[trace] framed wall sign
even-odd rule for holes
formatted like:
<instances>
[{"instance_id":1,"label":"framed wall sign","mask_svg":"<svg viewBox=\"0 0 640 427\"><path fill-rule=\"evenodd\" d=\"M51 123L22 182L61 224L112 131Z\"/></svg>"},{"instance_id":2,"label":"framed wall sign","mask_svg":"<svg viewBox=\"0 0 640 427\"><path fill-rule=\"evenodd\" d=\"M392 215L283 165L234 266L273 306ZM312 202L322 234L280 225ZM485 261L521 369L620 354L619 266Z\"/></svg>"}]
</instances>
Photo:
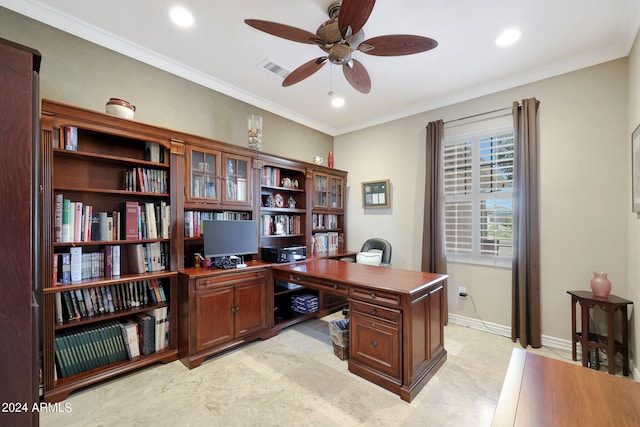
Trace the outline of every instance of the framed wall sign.
<instances>
[{"instance_id":1,"label":"framed wall sign","mask_svg":"<svg viewBox=\"0 0 640 427\"><path fill-rule=\"evenodd\" d=\"M632 202L633 212L640 212L640 125L632 132Z\"/></svg>"},{"instance_id":2,"label":"framed wall sign","mask_svg":"<svg viewBox=\"0 0 640 427\"><path fill-rule=\"evenodd\" d=\"M386 180L363 182L362 185L362 200L363 208L390 208L390 180Z\"/></svg>"}]
</instances>

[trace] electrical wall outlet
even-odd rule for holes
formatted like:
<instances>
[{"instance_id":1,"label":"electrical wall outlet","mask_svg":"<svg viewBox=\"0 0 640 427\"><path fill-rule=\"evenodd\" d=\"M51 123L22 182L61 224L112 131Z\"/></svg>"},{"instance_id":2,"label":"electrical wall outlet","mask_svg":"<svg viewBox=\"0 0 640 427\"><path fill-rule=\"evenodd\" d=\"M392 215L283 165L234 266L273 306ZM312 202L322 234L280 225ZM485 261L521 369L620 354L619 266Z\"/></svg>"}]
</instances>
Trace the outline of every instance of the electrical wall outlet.
<instances>
[{"instance_id":1,"label":"electrical wall outlet","mask_svg":"<svg viewBox=\"0 0 640 427\"><path fill-rule=\"evenodd\" d=\"M467 294L466 287L462 286L459 286L459 296L461 297L465 297Z\"/></svg>"}]
</instances>

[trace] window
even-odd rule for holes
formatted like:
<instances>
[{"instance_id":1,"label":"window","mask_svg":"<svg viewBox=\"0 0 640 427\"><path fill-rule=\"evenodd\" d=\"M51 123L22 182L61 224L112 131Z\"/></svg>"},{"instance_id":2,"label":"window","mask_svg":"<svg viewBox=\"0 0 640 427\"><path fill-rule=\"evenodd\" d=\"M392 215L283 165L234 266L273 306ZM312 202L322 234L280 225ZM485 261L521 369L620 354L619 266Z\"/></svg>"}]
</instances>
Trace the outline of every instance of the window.
<instances>
[{"instance_id":1,"label":"window","mask_svg":"<svg viewBox=\"0 0 640 427\"><path fill-rule=\"evenodd\" d=\"M510 266L513 240L512 222L513 208L513 162L514 136L512 127L477 132L463 136L445 137L443 156L445 239L445 250L448 261L472 262L495 265Z\"/></svg>"}]
</instances>

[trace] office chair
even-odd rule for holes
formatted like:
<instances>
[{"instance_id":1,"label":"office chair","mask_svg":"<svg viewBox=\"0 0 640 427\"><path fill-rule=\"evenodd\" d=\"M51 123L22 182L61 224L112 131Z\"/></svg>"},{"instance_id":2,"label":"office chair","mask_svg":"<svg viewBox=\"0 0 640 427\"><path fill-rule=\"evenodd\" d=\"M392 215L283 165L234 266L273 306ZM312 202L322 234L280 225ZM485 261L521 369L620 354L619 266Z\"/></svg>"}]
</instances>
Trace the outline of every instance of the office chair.
<instances>
[{"instance_id":1,"label":"office chair","mask_svg":"<svg viewBox=\"0 0 640 427\"><path fill-rule=\"evenodd\" d=\"M380 257L380 262L375 261L375 265L386 266L391 266L392 245L387 241L380 238L372 238L365 241L360 252L356 255L356 259L350 258L343 258L342 261L353 262L355 261L366 264L373 264L372 259L376 259L378 254Z\"/></svg>"},{"instance_id":2,"label":"office chair","mask_svg":"<svg viewBox=\"0 0 640 427\"><path fill-rule=\"evenodd\" d=\"M392 247L390 243L384 239L378 238L372 238L365 241L360 252L381 251L381 263L378 265L385 266L390 266L391 264Z\"/></svg>"}]
</instances>

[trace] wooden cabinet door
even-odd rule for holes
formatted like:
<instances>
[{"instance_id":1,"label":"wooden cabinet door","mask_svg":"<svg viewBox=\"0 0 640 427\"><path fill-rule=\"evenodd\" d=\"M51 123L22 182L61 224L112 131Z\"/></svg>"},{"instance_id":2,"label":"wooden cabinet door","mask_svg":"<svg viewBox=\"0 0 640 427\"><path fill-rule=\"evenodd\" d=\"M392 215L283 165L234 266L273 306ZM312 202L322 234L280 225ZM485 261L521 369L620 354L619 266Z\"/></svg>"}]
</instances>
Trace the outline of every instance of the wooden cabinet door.
<instances>
[{"instance_id":1,"label":"wooden cabinet door","mask_svg":"<svg viewBox=\"0 0 640 427\"><path fill-rule=\"evenodd\" d=\"M233 290L233 286L225 286L209 290L196 292L195 297L195 340L196 352L220 344L233 338L233 315L232 310L234 306Z\"/></svg>"},{"instance_id":2,"label":"wooden cabinet door","mask_svg":"<svg viewBox=\"0 0 640 427\"><path fill-rule=\"evenodd\" d=\"M266 309L265 282L263 277L250 283L235 286L235 325L236 337L240 337L266 328L267 324Z\"/></svg>"},{"instance_id":3,"label":"wooden cabinet door","mask_svg":"<svg viewBox=\"0 0 640 427\"><path fill-rule=\"evenodd\" d=\"M186 195L187 202L204 203L219 203L221 198L220 195L219 182L221 174L220 171L220 152L215 150L197 149L189 147L186 155L187 166L186 170L188 174L185 181L188 187Z\"/></svg>"},{"instance_id":4,"label":"wooden cabinet door","mask_svg":"<svg viewBox=\"0 0 640 427\"><path fill-rule=\"evenodd\" d=\"M400 343L401 333L398 325L380 320L371 316L366 316L355 313L351 313L350 328L351 335L350 340L351 348L350 353L350 357L366 365L379 372L390 376L394 378L401 379L401 364Z\"/></svg>"},{"instance_id":5,"label":"wooden cabinet door","mask_svg":"<svg viewBox=\"0 0 640 427\"><path fill-rule=\"evenodd\" d=\"M223 168L222 172L223 180L223 204L251 206L251 159L247 157L223 153L222 157L223 161Z\"/></svg>"}]
</instances>

